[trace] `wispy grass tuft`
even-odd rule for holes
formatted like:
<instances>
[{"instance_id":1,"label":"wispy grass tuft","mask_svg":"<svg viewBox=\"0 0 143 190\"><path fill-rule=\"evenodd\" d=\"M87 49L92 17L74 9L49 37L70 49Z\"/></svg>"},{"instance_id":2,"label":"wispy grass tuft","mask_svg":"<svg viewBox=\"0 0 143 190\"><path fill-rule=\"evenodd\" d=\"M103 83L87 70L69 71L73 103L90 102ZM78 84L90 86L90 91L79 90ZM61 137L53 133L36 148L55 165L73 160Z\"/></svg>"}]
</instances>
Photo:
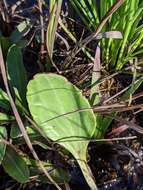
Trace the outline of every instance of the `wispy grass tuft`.
<instances>
[{"instance_id":1,"label":"wispy grass tuft","mask_svg":"<svg viewBox=\"0 0 143 190\"><path fill-rule=\"evenodd\" d=\"M114 30L122 32L123 36L123 40L109 39L102 39L101 45L102 57L107 69L111 68L116 70L120 70L127 62L135 58L135 57L143 52L142 48L143 36L143 26L140 22L143 17L143 1L139 0L126 0L120 8L112 15L107 24L103 27L102 32L109 31L114 31ZM70 0L70 2L73 6L76 11L87 28L91 31L95 31L98 25L103 17L107 12L112 5L117 1L113 0L100 0L97 4L97 1L93 0L88 0L90 1L84 0Z\"/></svg>"}]
</instances>

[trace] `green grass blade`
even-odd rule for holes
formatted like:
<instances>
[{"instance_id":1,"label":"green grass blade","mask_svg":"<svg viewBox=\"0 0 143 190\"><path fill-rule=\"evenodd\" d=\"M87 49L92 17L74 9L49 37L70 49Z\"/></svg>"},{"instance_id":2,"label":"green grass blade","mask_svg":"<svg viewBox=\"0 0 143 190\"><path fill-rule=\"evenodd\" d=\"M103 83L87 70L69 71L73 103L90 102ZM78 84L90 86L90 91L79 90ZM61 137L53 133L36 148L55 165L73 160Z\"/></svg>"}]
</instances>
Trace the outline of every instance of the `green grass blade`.
<instances>
[{"instance_id":1,"label":"green grass blade","mask_svg":"<svg viewBox=\"0 0 143 190\"><path fill-rule=\"evenodd\" d=\"M53 52L54 44L55 40L55 36L58 24L58 20L60 15L62 3L62 0L50 0L50 6L49 10L50 14L47 30L47 37L46 41L48 53L49 56L52 60Z\"/></svg>"}]
</instances>

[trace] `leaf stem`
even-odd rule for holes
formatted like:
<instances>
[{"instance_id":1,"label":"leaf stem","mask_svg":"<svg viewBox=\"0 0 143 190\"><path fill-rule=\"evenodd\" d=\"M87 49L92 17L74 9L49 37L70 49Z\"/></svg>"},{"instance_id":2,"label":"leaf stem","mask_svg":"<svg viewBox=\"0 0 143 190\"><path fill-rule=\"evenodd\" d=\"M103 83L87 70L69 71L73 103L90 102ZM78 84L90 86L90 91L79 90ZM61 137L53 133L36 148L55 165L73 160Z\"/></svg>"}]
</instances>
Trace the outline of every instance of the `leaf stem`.
<instances>
[{"instance_id":1,"label":"leaf stem","mask_svg":"<svg viewBox=\"0 0 143 190\"><path fill-rule=\"evenodd\" d=\"M82 160L77 160L80 167L85 178L87 183L89 186L91 190L98 190L97 186L96 186L94 178L90 169L86 161Z\"/></svg>"}]
</instances>

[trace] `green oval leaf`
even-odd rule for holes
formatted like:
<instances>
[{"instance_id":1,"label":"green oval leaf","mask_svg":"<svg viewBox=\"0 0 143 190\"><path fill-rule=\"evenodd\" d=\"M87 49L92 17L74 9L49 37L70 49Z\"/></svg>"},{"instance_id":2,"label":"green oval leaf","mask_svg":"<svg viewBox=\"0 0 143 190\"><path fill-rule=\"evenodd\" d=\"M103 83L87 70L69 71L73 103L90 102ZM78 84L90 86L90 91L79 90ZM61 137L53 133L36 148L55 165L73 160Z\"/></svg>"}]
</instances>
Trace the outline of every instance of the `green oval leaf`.
<instances>
[{"instance_id":1,"label":"green oval leaf","mask_svg":"<svg viewBox=\"0 0 143 190\"><path fill-rule=\"evenodd\" d=\"M42 161L42 163L43 165L50 175L54 180L56 183L60 184L64 184L69 182L70 180L70 176L67 170L66 170L62 168L56 167L53 163L52 165L51 161L46 159L46 161ZM32 177L37 176L37 180L41 182L42 183L51 183L44 174L43 172L42 174L40 167L36 162L36 161L26 156L27 157L23 157L23 158L28 166L29 166L30 173L30 177Z\"/></svg>"},{"instance_id":2,"label":"green oval leaf","mask_svg":"<svg viewBox=\"0 0 143 190\"><path fill-rule=\"evenodd\" d=\"M1 45L4 58L5 59L7 55L8 50L12 43L11 42L9 38L10 37L0 37L0 43Z\"/></svg>"},{"instance_id":3,"label":"green oval leaf","mask_svg":"<svg viewBox=\"0 0 143 190\"><path fill-rule=\"evenodd\" d=\"M0 88L0 108L1 108L7 111L10 111L11 108L7 94Z\"/></svg>"},{"instance_id":4,"label":"green oval leaf","mask_svg":"<svg viewBox=\"0 0 143 190\"><path fill-rule=\"evenodd\" d=\"M28 181L29 177L29 170L27 165L26 164L26 163L18 153L13 149L7 146L5 156L2 162L2 166L3 166L5 170L9 175L10 176L16 180L21 183L24 183Z\"/></svg>"},{"instance_id":5,"label":"green oval leaf","mask_svg":"<svg viewBox=\"0 0 143 190\"><path fill-rule=\"evenodd\" d=\"M0 112L0 123L11 121L15 119L14 117L7 114L3 113Z\"/></svg>"},{"instance_id":6,"label":"green oval leaf","mask_svg":"<svg viewBox=\"0 0 143 190\"><path fill-rule=\"evenodd\" d=\"M2 161L5 154L6 146L5 144L0 143L0 165ZM0 126L0 140L6 139L7 137L7 132L5 128L6 127Z\"/></svg>"},{"instance_id":7,"label":"green oval leaf","mask_svg":"<svg viewBox=\"0 0 143 190\"><path fill-rule=\"evenodd\" d=\"M11 89L15 89L15 94L19 97L20 97L24 105L26 106L26 92L27 80L26 71L23 64L23 59L21 51L22 50L15 45L12 45L9 49L7 56L6 64L7 68L9 82L11 87Z\"/></svg>"},{"instance_id":8,"label":"green oval leaf","mask_svg":"<svg viewBox=\"0 0 143 190\"><path fill-rule=\"evenodd\" d=\"M64 184L69 182L70 181L70 177L68 173L68 172L61 168L55 168L52 164L48 166L45 166L46 169L49 173L56 183L60 184ZM39 181L43 183L51 183L47 178L45 175L41 174L40 170L38 168L34 167L30 167L30 169L31 177L36 175L38 177L38 181Z\"/></svg>"},{"instance_id":9,"label":"green oval leaf","mask_svg":"<svg viewBox=\"0 0 143 190\"><path fill-rule=\"evenodd\" d=\"M81 158L85 160L85 154L88 143L89 142L83 139L91 138L95 130L95 120L93 112L90 110L82 112L76 110L80 109L89 108L90 106L87 100L83 97L78 89L70 83L63 77L53 74L39 74L28 84L28 88L27 97L28 102L30 111L34 119L37 123L47 135L51 139L58 142L70 151L77 159ZM80 143L75 140L84 140Z\"/></svg>"},{"instance_id":10,"label":"green oval leaf","mask_svg":"<svg viewBox=\"0 0 143 190\"><path fill-rule=\"evenodd\" d=\"M63 77L55 74L40 74L35 76L34 80L31 80L28 85L27 99L28 101L30 111L34 119L42 130L49 138L63 146L72 153L77 160L82 170L86 177L90 175L88 170L83 163L87 163L86 157L87 147L89 142L90 141L86 140L91 138L95 130L96 126L95 118L94 114L91 109L89 109L82 111L76 111L87 108L90 108L88 101L83 97L80 91ZM89 177L92 182L92 184L95 188L93 180ZM85 179L88 181L90 179Z\"/></svg>"}]
</instances>

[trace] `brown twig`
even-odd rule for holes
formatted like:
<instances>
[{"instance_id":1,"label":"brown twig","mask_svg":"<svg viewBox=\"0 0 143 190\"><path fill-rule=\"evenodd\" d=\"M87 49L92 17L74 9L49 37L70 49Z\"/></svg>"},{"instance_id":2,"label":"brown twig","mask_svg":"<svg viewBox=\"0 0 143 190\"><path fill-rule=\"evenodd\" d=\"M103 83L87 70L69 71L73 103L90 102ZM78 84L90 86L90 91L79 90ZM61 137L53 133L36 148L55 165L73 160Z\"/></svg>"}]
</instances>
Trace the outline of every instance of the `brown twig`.
<instances>
[{"instance_id":1,"label":"brown twig","mask_svg":"<svg viewBox=\"0 0 143 190\"><path fill-rule=\"evenodd\" d=\"M19 152L19 150L12 144L10 144L12 143L4 139L1 139L0 142L0 144L8 145L9 146L17 152Z\"/></svg>"},{"instance_id":2,"label":"brown twig","mask_svg":"<svg viewBox=\"0 0 143 190\"><path fill-rule=\"evenodd\" d=\"M103 100L103 104L108 104L106 103L112 100L125 92L129 89L130 85L128 86L117 93L104 101Z\"/></svg>"},{"instance_id":3,"label":"brown twig","mask_svg":"<svg viewBox=\"0 0 143 190\"><path fill-rule=\"evenodd\" d=\"M58 118L68 116L68 115L75 114L77 112L86 112L92 110L97 113L106 114L114 112L120 112L129 111L131 110L143 108L143 104L132 105L128 106L126 103L118 104L120 103L116 104L118 103L114 104L106 105L96 106L98 105L94 106L93 106L89 108L83 108L75 110L68 112L62 114L52 118L48 120L42 122L42 124L45 123L50 122L48 121L54 120Z\"/></svg>"},{"instance_id":4,"label":"brown twig","mask_svg":"<svg viewBox=\"0 0 143 190\"><path fill-rule=\"evenodd\" d=\"M125 137L111 138L98 139L84 138L82 137L78 139L77 138L76 136L75 139L65 139L67 138L60 140L62 139L60 139L54 142L57 143L58 141L59 145L61 141L61 143L66 142L70 142L68 143L73 142L83 142L87 141L94 142L106 142L117 141L132 140L137 138L137 136L132 136L128 137Z\"/></svg>"},{"instance_id":5,"label":"brown twig","mask_svg":"<svg viewBox=\"0 0 143 190\"><path fill-rule=\"evenodd\" d=\"M11 13L13 16L15 12L18 6L19 7L23 2L24 4L25 0L18 0L15 4L11 6Z\"/></svg>"},{"instance_id":6,"label":"brown twig","mask_svg":"<svg viewBox=\"0 0 143 190\"><path fill-rule=\"evenodd\" d=\"M99 84L95 84L100 80L101 76L101 54L100 43L98 43L97 46L95 53L94 65L93 66L92 80L91 84L92 82L93 86L91 89L90 98L93 106L93 104L98 104L100 101L101 94L100 93L100 86Z\"/></svg>"},{"instance_id":7,"label":"brown twig","mask_svg":"<svg viewBox=\"0 0 143 190\"><path fill-rule=\"evenodd\" d=\"M42 63L44 59L45 48L45 44L44 46L45 42L45 38L44 25L43 11L42 10L43 0L38 0L38 5L40 13L40 17L41 31L41 46L40 51L41 59Z\"/></svg>"},{"instance_id":8,"label":"brown twig","mask_svg":"<svg viewBox=\"0 0 143 190\"><path fill-rule=\"evenodd\" d=\"M128 121L120 117L114 117L115 120L120 122L121 124L122 122L122 125L114 129L109 133L108 134L107 136L110 137L117 135L118 135L128 129L131 129L135 131L140 134L143 134L143 128L138 125L135 123L131 121Z\"/></svg>"},{"instance_id":9,"label":"brown twig","mask_svg":"<svg viewBox=\"0 0 143 190\"><path fill-rule=\"evenodd\" d=\"M1 13L3 16L4 21L7 23L11 22L10 21L9 17L9 13L6 1L4 0L2 0L0 3L0 8L2 12Z\"/></svg>"},{"instance_id":10,"label":"brown twig","mask_svg":"<svg viewBox=\"0 0 143 190\"><path fill-rule=\"evenodd\" d=\"M129 111L133 110L143 108L143 104L131 105L129 106L125 104L110 104L112 105L108 105L104 107L105 106L100 106L100 108L96 107L93 108L93 111L103 113L107 113L116 112L114 111L119 112Z\"/></svg>"}]
</instances>

